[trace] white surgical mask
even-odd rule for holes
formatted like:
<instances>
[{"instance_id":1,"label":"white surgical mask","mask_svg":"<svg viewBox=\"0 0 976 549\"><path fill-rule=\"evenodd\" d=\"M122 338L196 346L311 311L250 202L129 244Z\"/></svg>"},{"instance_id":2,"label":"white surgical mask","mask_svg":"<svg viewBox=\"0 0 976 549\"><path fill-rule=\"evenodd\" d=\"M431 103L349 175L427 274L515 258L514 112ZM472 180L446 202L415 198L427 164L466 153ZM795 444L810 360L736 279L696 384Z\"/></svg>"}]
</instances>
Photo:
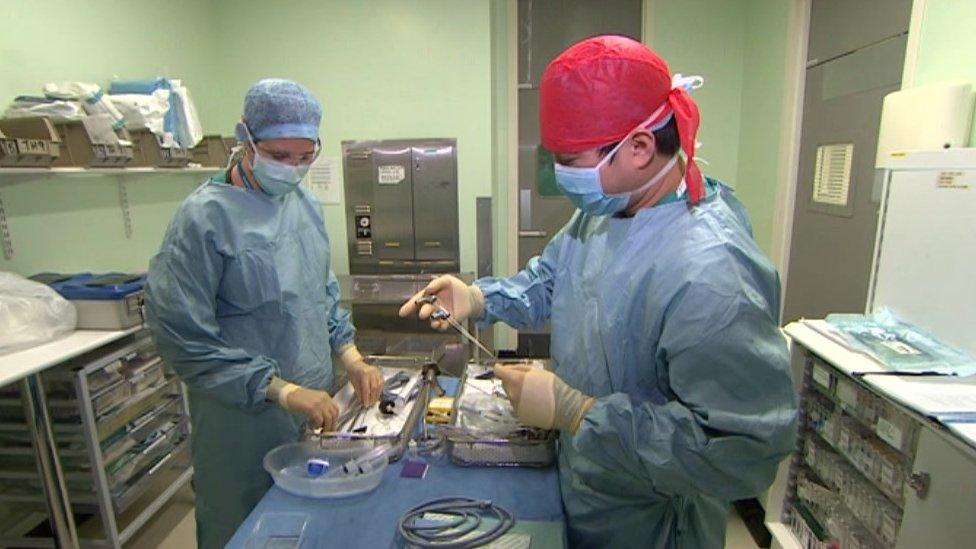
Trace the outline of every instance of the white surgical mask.
<instances>
[{"instance_id":1,"label":"white surgical mask","mask_svg":"<svg viewBox=\"0 0 976 549\"><path fill-rule=\"evenodd\" d=\"M268 195L276 197L285 195L295 190L310 169L310 164L293 165L268 158L260 154L255 142L252 137L249 130L245 125L253 155L251 161L251 168L259 185Z\"/></svg>"}]
</instances>

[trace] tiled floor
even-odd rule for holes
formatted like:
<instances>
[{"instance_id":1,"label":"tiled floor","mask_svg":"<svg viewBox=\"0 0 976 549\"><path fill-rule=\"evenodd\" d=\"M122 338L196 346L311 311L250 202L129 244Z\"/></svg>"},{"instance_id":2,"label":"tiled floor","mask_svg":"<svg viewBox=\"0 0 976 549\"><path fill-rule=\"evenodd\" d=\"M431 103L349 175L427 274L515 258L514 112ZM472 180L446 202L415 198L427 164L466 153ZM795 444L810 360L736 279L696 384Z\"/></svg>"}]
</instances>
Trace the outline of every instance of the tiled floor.
<instances>
[{"instance_id":1,"label":"tiled floor","mask_svg":"<svg viewBox=\"0 0 976 549\"><path fill-rule=\"evenodd\" d=\"M158 515L143 528L127 543L125 547L153 549L188 549L196 547L196 526L194 518L193 494L188 486L177 493Z\"/></svg>"},{"instance_id":2,"label":"tiled floor","mask_svg":"<svg viewBox=\"0 0 976 549\"><path fill-rule=\"evenodd\" d=\"M187 487L176 495L158 516L137 534L126 546L131 548L185 549L195 547L195 523L193 509L192 494ZM745 526L734 511L729 518L726 540L726 549L756 549L757 547Z\"/></svg>"}]
</instances>

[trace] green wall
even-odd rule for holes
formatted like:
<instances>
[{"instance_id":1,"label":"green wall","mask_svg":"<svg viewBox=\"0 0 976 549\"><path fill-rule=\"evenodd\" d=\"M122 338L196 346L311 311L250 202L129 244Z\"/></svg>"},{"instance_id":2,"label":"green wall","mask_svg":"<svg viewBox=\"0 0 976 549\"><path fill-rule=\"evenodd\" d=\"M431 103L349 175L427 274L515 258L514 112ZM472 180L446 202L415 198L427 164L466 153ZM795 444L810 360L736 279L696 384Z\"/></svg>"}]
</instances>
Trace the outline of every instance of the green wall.
<instances>
[{"instance_id":1,"label":"green wall","mask_svg":"<svg viewBox=\"0 0 976 549\"><path fill-rule=\"evenodd\" d=\"M160 75L183 78L192 91L206 132L231 135L247 87L259 78L272 76L296 79L314 91L324 105L323 154L339 158L341 140L419 137L454 137L458 138L462 270L475 270L475 197L492 195L492 102L490 8L489 1L457 2L452 0L290 1L284 10L281 3L224 0L167 2L97 0L85 2L10 2L0 31L0 104L21 93L37 93L44 82L56 79L81 79L105 85L112 77L139 78ZM43 270L142 269L147 265L177 204L204 176L186 175L131 179L126 184L133 207L134 238L124 238L116 177L27 179L0 175L0 194L7 211L15 249L13 261L0 260L0 269L27 274ZM333 240L333 266L338 273L348 272L343 205L324 206L327 228Z\"/></svg>"},{"instance_id":2,"label":"green wall","mask_svg":"<svg viewBox=\"0 0 976 549\"><path fill-rule=\"evenodd\" d=\"M914 81L915 86L934 83L942 80L957 79L976 80L976 37L976 3L971 0L926 0L922 23L920 30Z\"/></svg>"},{"instance_id":3,"label":"green wall","mask_svg":"<svg viewBox=\"0 0 976 549\"><path fill-rule=\"evenodd\" d=\"M718 2L711 0L655 0L651 3L653 27L650 46L667 61L672 73L703 76L706 84L692 94L701 112L701 125L697 139L703 144L696 155L708 162L700 166L705 174L735 185L739 160L739 142L744 59L744 0L730 0Z\"/></svg>"},{"instance_id":4,"label":"green wall","mask_svg":"<svg viewBox=\"0 0 976 549\"><path fill-rule=\"evenodd\" d=\"M511 109L509 87L516 84L509 77L510 66L509 59L509 32L515 32L509 26L509 12L506 0L491 0L491 60L492 148L492 202L493 262L494 274L508 274L518 270L521 266L509 265L509 251L508 240L517 229L509 225L510 199L508 180L509 165L507 156L510 143L508 132L508 121Z\"/></svg>"},{"instance_id":5,"label":"green wall","mask_svg":"<svg viewBox=\"0 0 976 549\"><path fill-rule=\"evenodd\" d=\"M976 3L971 0L926 0L918 36L918 45L913 86L919 86L949 80L966 80L976 82L976 55L972 55L976 47ZM974 125L970 138L970 146L976 145L976 125Z\"/></svg>"},{"instance_id":6,"label":"green wall","mask_svg":"<svg viewBox=\"0 0 976 549\"><path fill-rule=\"evenodd\" d=\"M780 0L747 0L745 4L744 59L748 60L744 67L741 100L741 120L739 138L739 159L736 183L736 194L750 212L755 240L769 254L773 240L777 188L779 184L779 155L788 52L789 4Z\"/></svg>"},{"instance_id":7,"label":"green wall","mask_svg":"<svg viewBox=\"0 0 976 549\"><path fill-rule=\"evenodd\" d=\"M654 0L650 2L653 27L649 44L667 60L673 73L699 74L705 77L705 85L692 94L700 108L702 120L698 138L703 143L697 155L708 162L701 166L704 172L731 185L750 213L757 242L768 253L771 247L777 180L778 157L787 53L789 3L781 0L682 0Z\"/></svg>"}]
</instances>

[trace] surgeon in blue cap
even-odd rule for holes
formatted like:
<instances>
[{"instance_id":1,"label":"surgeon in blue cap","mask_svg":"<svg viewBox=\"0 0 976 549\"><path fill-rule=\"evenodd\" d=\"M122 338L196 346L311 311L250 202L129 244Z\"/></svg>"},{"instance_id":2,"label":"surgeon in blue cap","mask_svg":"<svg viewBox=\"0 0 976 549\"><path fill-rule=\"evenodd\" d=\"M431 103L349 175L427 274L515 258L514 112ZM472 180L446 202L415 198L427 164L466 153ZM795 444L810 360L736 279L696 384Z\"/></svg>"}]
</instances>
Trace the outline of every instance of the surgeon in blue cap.
<instances>
[{"instance_id":1,"label":"surgeon in blue cap","mask_svg":"<svg viewBox=\"0 0 976 549\"><path fill-rule=\"evenodd\" d=\"M235 132L244 146L244 156L195 190L180 206L169 226L158 254L151 261L146 293L147 320L159 352L189 388L198 545L202 548L223 547L272 483L262 466L263 455L278 445L298 440L303 426L331 428L337 418L337 408L328 392L334 385L333 356L339 357L360 401L369 405L378 400L383 381L378 369L365 363L354 343L355 331L348 312L339 307L339 287L330 263L330 240L325 230L320 204L299 185L320 150L319 131L322 107L307 88L288 80L269 79L256 82L246 93L243 117Z\"/></svg>"}]
</instances>

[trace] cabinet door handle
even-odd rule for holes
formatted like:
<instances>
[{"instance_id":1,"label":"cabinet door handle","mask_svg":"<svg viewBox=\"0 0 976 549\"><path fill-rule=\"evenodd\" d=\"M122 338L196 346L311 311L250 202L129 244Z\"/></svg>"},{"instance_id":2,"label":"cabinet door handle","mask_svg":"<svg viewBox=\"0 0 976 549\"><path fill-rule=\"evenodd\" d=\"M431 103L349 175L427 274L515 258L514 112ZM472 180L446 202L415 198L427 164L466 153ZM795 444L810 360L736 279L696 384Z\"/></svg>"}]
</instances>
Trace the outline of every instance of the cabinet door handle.
<instances>
[{"instance_id":1,"label":"cabinet door handle","mask_svg":"<svg viewBox=\"0 0 976 549\"><path fill-rule=\"evenodd\" d=\"M915 491L917 496L921 499L924 499L927 495L930 483L930 477L929 473L922 471L917 472L912 472L908 479L907 484Z\"/></svg>"},{"instance_id":2,"label":"cabinet door handle","mask_svg":"<svg viewBox=\"0 0 976 549\"><path fill-rule=\"evenodd\" d=\"M548 236L547 231L537 230L521 230L517 233L519 237L528 238L544 238Z\"/></svg>"}]
</instances>

